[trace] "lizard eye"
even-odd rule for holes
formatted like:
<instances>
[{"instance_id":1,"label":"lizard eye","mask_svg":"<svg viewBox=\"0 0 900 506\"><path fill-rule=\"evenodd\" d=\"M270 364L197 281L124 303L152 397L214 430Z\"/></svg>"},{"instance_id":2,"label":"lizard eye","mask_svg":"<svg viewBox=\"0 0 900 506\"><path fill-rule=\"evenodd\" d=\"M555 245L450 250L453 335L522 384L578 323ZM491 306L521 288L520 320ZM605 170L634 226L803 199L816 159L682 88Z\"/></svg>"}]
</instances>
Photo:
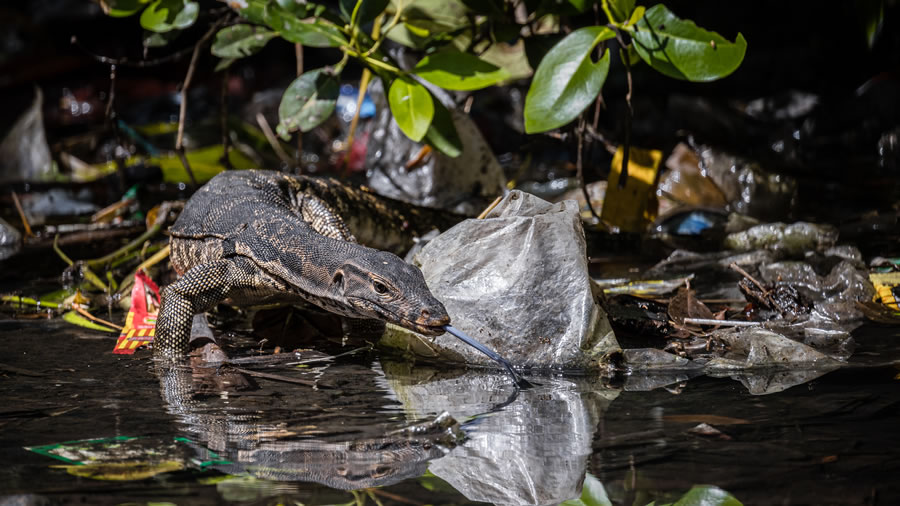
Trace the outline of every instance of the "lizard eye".
<instances>
[{"instance_id":1,"label":"lizard eye","mask_svg":"<svg viewBox=\"0 0 900 506\"><path fill-rule=\"evenodd\" d=\"M389 291L388 290L387 286L380 282L376 281L373 282L373 287L375 291L379 294L385 294Z\"/></svg>"}]
</instances>

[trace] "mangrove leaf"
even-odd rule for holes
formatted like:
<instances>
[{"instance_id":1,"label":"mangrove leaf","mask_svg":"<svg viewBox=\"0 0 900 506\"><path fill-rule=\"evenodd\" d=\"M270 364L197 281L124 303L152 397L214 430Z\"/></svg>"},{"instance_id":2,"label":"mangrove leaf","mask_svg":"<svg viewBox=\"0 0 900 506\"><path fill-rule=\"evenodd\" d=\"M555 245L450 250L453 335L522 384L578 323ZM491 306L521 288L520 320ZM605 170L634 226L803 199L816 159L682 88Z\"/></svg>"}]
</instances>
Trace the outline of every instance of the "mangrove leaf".
<instances>
[{"instance_id":1,"label":"mangrove leaf","mask_svg":"<svg viewBox=\"0 0 900 506\"><path fill-rule=\"evenodd\" d=\"M244 24L222 28L217 34L211 48L212 54L221 58L240 58L252 55L262 49L268 41L275 37L276 33L262 28Z\"/></svg>"},{"instance_id":2,"label":"mangrove leaf","mask_svg":"<svg viewBox=\"0 0 900 506\"><path fill-rule=\"evenodd\" d=\"M463 149L462 142L455 127L450 111L438 100L433 100L434 110L434 115L431 123L425 135L426 142L444 154L454 159L461 154Z\"/></svg>"},{"instance_id":3,"label":"mangrove leaf","mask_svg":"<svg viewBox=\"0 0 900 506\"><path fill-rule=\"evenodd\" d=\"M291 42L313 47L338 47L348 43L342 32L336 26L319 19L302 20L292 13L274 4L266 6L263 15L264 21L272 29L279 32L284 39Z\"/></svg>"},{"instance_id":4,"label":"mangrove leaf","mask_svg":"<svg viewBox=\"0 0 900 506\"><path fill-rule=\"evenodd\" d=\"M428 90L421 84L406 77L400 77L394 80L389 90L388 98L391 112L400 129L411 139L418 142L422 139L428 130L434 115L434 102Z\"/></svg>"},{"instance_id":5,"label":"mangrove leaf","mask_svg":"<svg viewBox=\"0 0 900 506\"><path fill-rule=\"evenodd\" d=\"M474 55L456 50L444 50L424 57L414 68L413 72L424 79L444 89L460 91L470 91L484 88L498 83L508 78L510 74L504 69L487 62Z\"/></svg>"},{"instance_id":6,"label":"mangrove leaf","mask_svg":"<svg viewBox=\"0 0 900 506\"><path fill-rule=\"evenodd\" d=\"M525 101L525 128L527 133L543 132L563 126L577 117L598 95L606 79L610 63L609 50L605 51L599 61L595 62L591 59L591 53L600 42L615 37L614 32L606 27L594 26L579 29L569 34L553 47L541 61L536 71Z\"/></svg>"},{"instance_id":7,"label":"mangrove leaf","mask_svg":"<svg viewBox=\"0 0 900 506\"><path fill-rule=\"evenodd\" d=\"M199 4L193 1L177 0L156 0L147 7L141 15L140 20L141 26L148 30L160 33L178 29L184 29L190 27L197 19L199 12Z\"/></svg>"},{"instance_id":8,"label":"mangrove leaf","mask_svg":"<svg viewBox=\"0 0 900 506\"><path fill-rule=\"evenodd\" d=\"M298 130L306 132L319 125L332 114L339 94L339 83L335 76L325 69L317 69L305 73L294 80L284 92L279 108L279 115L280 121L277 127L277 131L280 136L287 140L290 132Z\"/></svg>"},{"instance_id":9,"label":"mangrove leaf","mask_svg":"<svg viewBox=\"0 0 900 506\"><path fill-rule=\"evenodd\" d=\"M647 10L645 15L635 26L635 30L632 34L635 48L642 59L656 70L670 77L698 82L715 80L729 75L740 65L745 55L747 44L742 34L738 33L735 42L731 42L715 32L710 32L699 27L692 21L680 19L663 5L659 4Z\"/></svg>"}]
</instances>

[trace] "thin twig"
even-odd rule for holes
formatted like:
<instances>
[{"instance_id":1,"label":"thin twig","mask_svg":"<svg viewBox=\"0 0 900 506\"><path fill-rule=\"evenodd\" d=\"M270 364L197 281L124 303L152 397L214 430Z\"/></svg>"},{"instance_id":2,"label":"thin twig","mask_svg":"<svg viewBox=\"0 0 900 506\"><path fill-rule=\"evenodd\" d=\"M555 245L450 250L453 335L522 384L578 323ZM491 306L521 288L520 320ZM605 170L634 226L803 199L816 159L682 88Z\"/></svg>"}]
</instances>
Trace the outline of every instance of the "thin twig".
<instances>
[{"instance_id":1,"label":"thin twig","mask_svg":"<svg viewBox=\"0 0 900 506\"><path fill-rule=\"evenodd\" d=\"M371 72L367 67L363 71L361 76L355 112L351 122L348 135L345 144L345 150L346 154L344 158L344 166L348 164L352 149L352 147L362 107L365 97L368 85L371 78Z\"/></svg>"},{"instance_id":2,"label":"thin twig","mask_svg":"<svg viewBox=\"0 0 900 506\"><path fill-rule=\"evenodd\" d=\"M206 43L227 20L226 16L213 23L209 29L194 46L192 55L184 81L181 88L181 98L178 127L176 141L175 149L191 181L192 185L196 186L197 182L184 151L183 140L184 128L188 98L188 91L191 85L201 50Z\"/></svg>"},{"instance_id":3,"label":"thin twig","mask_svg":"<svg viewBox=\"0 0 900 506\"><path fill-rule=\"evenodd\" d=\"M721 320L702 318L695 318L685 317L683 320L685 324L711 325L715 326L738 327L742 327L759 326L761 322L727 320Z\"/></svg>"},{"instance_id":4,"label":"thin twig","mask_svg":"<svg viewBox=\"0 0 900 506\"><path fill-rule=\"evenodd\" d=\"M227 103L227 97L229 73L229 69L225 68L222 72L220 94L219 98L220 118L220 125L223 151L223 155L221 162L227 171L234 169L230 161L230 153L231 145L227 118L228 114Z\"/></svg>"},{"instance_id":5,"label":"thin twig","mask_svg":"<svg viewBox=\"0 0 900 506\"><path fill-rule=\"evenodd\" d=\"M33 237L34 235L31 229L29 222L18 197L15 191L13 191L12 196L14 203L19 215L23 225L25 233L27 237Z\"/></svg>"},{"instance_id":6,"label":"thin twig","mask_svg":"<svg viewBox=\"0 0 900 506\"><path fill-rule=\"evenodd\" d=\"M501 201L503 197L498 195L495 200L480 213L476 219L484 219Z\"/></svg>"},{"instance_id":7,"label":"thin twig","mask_svg":"<svg viewBox=\"0 0 900 506\"><path fill-rule=\"evenodd\" d=\"M73 310L85 317L93 321L116 329L120 331L123 330L123 327L118 325L99 318L92 315L88 312L77 305L73 304L72 306Z\"/></svg>"},{"instance_id":8,"label":"thin twig","mask_svg":"<svg viewBox=\"0 0 900 506\"><path fill-rule=\"evenodd\" d=\"M583 174L583 141L585 133L585 121L583 116L580 116L576 133L577 138L576 168L577 172L576 177L581 188L588 207L592 215L596 220L600 221L600 217L595 210L591 202L590 196L586 186Z\"/></svg>"},{"instance_id":9,"label":"thin twig","mask_svg":"<svg viewBox=\"0 0 900 506\"><path fill-rule=\"evenodd\" d=\"M633 118L632 96L633 86L630 62L627 53L627 47L619 29L614 27L616 38L620 45L620 55L626 69L627 85L626 103L627 107L625 118L625 129L622 166L618 182L619 189L624 189L628 175L628 166L631 144L632 116Z\"/></svg>"},{"instance_id":10,"label":"thin twig","mask_svg":"<svg viewBox=\"0 0 900 506\"><path fill-rule=\"evenodd\" d=\"M766 296L768 295L769 291L757 280L746 271L734 262L729 264L729 268L737 272L749 280Z\"/></svg>"},{"instance_id":11,"label":"thin twig","mask_svg":"<svg viewBox=\"0 0 900 506\"><path fill-rule=\"evenodd\" d=\"M603 144L605 149L611 154L615 154L617 150L617 146L609 141L605 136L601 134L595 129L590 125L586 125L586 132L593 140L597 140Z\"/></svg>"},{"instance_id":12,"label":"thin twig","mask_svg":"<svg viewBox=\"0 0 900 506\"><path fill-rule=\"evenodd\" d=\"M257 121L264 135L274 151L281 161L289 167L294 164L293 162L287 153L283 149L265 117L261 112L258 112L256 116Z\"/></svg>"},{"instance_id":13,"label":"thin twig","mask_svg":"<svg viewBox=\"0 0 900 506\"><path fill-rule=\"evenodd\" d=\"M304 73L304 64L303 45L299 43L295 43L296 74L298 77ZM297 139L296 166L301 174L303 171L302 156L303 148L303 131L297 133Z\"/></svg>"},{"instance_id":14,"label":"thin twig","mask_svg":"<svg viewBox=\"0 0 900 506\"><path fill-rule=\"evenodd\" d=\"M88 49L82 44L78 40L76 36L72 36L70 42L86 54L100 63L112 65L119 65L140 68L157 66L166 63L180 59L189 53L194 48L188 47L171 54L150 60L142 60L134 61L130 60L126 57L120 58L114 58L97 54Z\"/></svg>"}]
</instances>

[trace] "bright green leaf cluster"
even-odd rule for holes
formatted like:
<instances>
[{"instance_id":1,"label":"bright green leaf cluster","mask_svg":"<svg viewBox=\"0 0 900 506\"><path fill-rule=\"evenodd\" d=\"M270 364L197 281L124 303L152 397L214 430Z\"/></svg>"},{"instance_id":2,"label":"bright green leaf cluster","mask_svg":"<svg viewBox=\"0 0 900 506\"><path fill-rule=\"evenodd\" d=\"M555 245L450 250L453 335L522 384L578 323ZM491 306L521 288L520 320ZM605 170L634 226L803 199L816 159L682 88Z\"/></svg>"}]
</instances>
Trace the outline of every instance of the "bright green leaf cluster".
<instances>
[{"instance_id":1,"label":"bright green leaf cluster","mask_svg":"<svg viewBox=\"0 0 900 506\"><path fill-rule=\"evenodd\" d=\"M596 62L591 59L591 54L599 44L616 36L615 30L627 33L634 41L621 52L631 65L640 58L655 70L671 77L701 82L719 79L732 73L742 62L746 49L746 41L740 33L733 43L718 34L698 27L691 21L679 19L663 5L659 4L647 10L640 6L635 6L634 0L602 0L602 6L613 28L602 26L587 27L574 31L556 44L541 61L535 73L526 100L524 115L526 132L531 133L543 132L564 126L579 116L599 95L609 70L609 56L607 52Z\"/></svg>"},{"instance_id":2,"label":"bright green leaf cluster","mask_svg":"<svg viewBox=\"0 0 900 506\"><path fill-rule=\"evenodd\" d=\"M281 99L277 132L284 138L297 131L305 132L315 127L332 114L337 99L340 74L351 57L389 84L387 102L400 129L413 140L426 142L448 156L458 156L463 148L451 112L426 88L427 84L454 91L474 91L525 76L531 71L521 40L534 38L534 22L523 22L521 12L509 0L340 0L326 4L295 0L231 0L228 4L243 20L218 32L210 50L221 59L216 69L223 69L236 60L258 53L274 37L312 48L339 48L344 57L335 65L306 72L291 83ZM667 76L694 81L709 81L727 76L741 64L747 44L740 33L733 42L679 18L661 4L648 9L630 0L542 0L522 3L530 20L542 20L547 15L564 16L585 14L599 2L609 24L578 29L559 40L538 63L525 101L525 130L531 134L563 127L578 117L599 96L610 69L611 56L606 44L612 38L631 41L619 50L622 59L632 65L642 61ZM139 14L146 48L162 46L174 39L179 31L192 25L198 18L199 2L188 0L102 0L108 15L121 17ZM380 49L386 38L425 53L412 69L404 70Z\"/></svg>"}]
</instances>

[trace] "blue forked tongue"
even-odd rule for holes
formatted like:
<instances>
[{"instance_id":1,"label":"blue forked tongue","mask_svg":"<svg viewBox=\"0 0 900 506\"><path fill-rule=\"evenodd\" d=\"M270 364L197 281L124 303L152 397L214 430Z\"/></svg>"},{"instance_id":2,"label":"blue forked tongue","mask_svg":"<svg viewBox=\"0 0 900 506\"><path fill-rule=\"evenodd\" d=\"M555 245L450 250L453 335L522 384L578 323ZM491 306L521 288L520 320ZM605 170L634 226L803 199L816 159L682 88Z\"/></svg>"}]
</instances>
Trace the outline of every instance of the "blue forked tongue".
<instances>
[{"instance_id":1,"label":"blue forked tongue","mask_svg":"<svg viewBox=\"0 0 900 506\"><path fill-rule=\"evenodd\" d=\"M534 386L529 382L519 376L514 370L509 362L501 356L481 343L470 337L458 329L450 325L446 325L442 328L457 338L481 352L504 367L512 377L518 387L527 388Z\"/></svg>"}]
</instances>

